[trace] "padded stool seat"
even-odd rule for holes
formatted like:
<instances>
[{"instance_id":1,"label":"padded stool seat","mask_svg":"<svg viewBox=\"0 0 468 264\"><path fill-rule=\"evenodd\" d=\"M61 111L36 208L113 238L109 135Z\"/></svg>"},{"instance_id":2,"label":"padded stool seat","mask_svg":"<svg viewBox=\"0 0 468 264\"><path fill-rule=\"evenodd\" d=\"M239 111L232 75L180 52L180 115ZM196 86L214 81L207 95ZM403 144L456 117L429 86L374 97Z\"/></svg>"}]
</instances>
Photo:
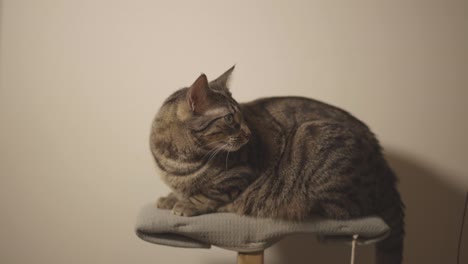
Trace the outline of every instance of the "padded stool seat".
<instances>
[{"instance_id":1,"label":"padded stool seat","mask_svg":"<svg viewBox=\"0 0 468 264\"><path fill-rule=\"evenodd\" d=\"M354 235L358 235L357 244L368 244L384 239L390 232L388 225L379 217L368 217L350 220L333 220L316 217L303 222L268 219L262 219L227 213L214 213L191 217L174 216L170 210L157 209L155 204L147 204L140 212L137 219L136 234L143 240L157 244L177 247L194 248L209 248L213 245L224 249L247 253L252 252L260 252L287 236L298 234L309 234L317 236L320 240L337 240L351 242Z\"/></svg>"}]
</instances>

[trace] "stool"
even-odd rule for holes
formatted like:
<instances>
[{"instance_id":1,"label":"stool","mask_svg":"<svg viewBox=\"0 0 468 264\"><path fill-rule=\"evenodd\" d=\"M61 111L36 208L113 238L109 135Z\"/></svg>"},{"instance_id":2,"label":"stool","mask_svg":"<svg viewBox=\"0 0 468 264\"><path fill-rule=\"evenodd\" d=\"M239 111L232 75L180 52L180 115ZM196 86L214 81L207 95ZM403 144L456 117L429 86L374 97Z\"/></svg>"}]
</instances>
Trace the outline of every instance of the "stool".
<instances>
[{"instance_id":1,"label":"stool","mask_svg":"<svg viewBox=\"0 0 468 264\"><path fill-rule=\"evenodd\" d=\"M230 213L214 213L191 217L176 216L169 210L158 209L155 204L148 204L142 208L137 218L136 231L137 236L146 241L157 244L176 247L191 248L209 248L213 246L238 252L237 264L259 264L263 263L265 249L287 236L298 234L313 234L321 241L326 240L350 242L354 241L353 245L374 243L383 239L390 234L390 228L381 218L373 216L349 220L333 220L316 217L306 221L290 221L242 216Z\"/></svg>"}]
</instances>

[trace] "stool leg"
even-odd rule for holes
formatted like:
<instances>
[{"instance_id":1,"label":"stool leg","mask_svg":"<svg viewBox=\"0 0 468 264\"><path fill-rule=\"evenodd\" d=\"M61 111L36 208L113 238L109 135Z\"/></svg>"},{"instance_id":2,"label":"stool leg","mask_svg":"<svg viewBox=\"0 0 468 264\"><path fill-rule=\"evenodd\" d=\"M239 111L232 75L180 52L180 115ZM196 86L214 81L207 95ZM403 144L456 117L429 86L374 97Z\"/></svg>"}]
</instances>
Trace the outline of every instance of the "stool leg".
<instances>
[{"instance_id":1,"label":"stool leg","mask_svg":"<svg viewBox=\"0 0 468 264\"><path fill-rule=\"evenodd\" d=\"M238 252L237 263L238 264L264 264L264 251L258 251L260 252L246 253Z\"/></svg>"}]
</instances>

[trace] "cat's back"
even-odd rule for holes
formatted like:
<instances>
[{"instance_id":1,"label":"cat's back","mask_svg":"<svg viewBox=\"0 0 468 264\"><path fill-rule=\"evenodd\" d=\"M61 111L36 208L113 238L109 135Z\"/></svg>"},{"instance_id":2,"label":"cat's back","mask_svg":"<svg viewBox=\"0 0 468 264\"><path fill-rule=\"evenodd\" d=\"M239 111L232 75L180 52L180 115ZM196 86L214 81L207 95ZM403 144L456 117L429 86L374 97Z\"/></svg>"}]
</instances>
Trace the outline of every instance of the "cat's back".
<instances>
[{"instance_id":1,"label":"cat's back","mask_svg":"<svg viewBox=\"0 0 468 264\"><path fill-rule=\"evenodd\" d=\"M346 111L342 109L320 101L304 97L270 97L268 98L262 98L242 104L243 113L245 117L253 122L257 120L261 122L269 121L273 122L277 122L287 127L291 126L295 126L301 123L312 121L330 121L355 127L356 126L367 129L366 125Z\"/></svg>"}]
</instances>

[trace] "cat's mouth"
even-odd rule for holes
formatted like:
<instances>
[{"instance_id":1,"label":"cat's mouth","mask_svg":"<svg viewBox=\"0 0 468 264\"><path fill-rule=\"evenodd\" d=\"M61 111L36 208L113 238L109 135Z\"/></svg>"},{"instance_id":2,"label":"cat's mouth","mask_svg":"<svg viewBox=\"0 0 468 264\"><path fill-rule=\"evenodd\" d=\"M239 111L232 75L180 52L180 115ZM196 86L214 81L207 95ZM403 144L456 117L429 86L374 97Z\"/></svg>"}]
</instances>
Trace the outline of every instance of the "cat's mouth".
<instances>
[{"instance_id":1,"label":"cat's mouth","mask_svg":"<svg viewBox=\"0 0 468 264\"><path fill-rule=\"evenodd\" d=\"M227 145L226 147L228 151L235 151L239 149L249 141L249 137L247 136L238 136L236 137L230 137L228 140Z\"/></svg>"}]
</instances>

